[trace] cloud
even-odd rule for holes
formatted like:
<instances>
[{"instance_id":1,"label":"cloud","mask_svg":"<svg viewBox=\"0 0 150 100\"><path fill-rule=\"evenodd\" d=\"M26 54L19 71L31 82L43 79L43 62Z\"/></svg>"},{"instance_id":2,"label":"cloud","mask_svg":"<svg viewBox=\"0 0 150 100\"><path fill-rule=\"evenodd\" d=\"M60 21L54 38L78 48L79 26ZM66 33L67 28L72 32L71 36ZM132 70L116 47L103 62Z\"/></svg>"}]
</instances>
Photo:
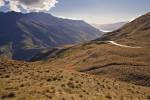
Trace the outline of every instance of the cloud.
<instances>
[{"instance_id":1,"label":"cloud","mask_svg":"<svg viewBox=\"0 0 150 100\"><path fill-rule=\"evenodd\" d=\"M21 11L32 12L47 11L51 9L53 7L55 7L55 5L57 2L57 0L0 0L0 7L5 6L7 6L10 11L23 12ZM7 4L4 3L7 2Z\"/></svg>"},{"instance_id":2,"label":"cloud","mask_svg":"<svg viewBox=\"0 0 150 100\"><path fill-rule=\"evenodd\" d=\"M2 0L0 0L0 7L5 5L5 2Z\"/></svg>"}]
</instances>

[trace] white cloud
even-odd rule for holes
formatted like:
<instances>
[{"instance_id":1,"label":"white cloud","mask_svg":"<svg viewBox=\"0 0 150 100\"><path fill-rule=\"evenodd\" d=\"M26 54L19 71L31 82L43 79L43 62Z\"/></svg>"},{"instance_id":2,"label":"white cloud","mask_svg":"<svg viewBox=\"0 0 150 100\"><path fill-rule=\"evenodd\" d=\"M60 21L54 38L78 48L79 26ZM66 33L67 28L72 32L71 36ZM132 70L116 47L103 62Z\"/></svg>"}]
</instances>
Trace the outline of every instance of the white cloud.
<instances>
[{"instance_id":1,"label":"white cloud","mask_svg":"<svg viewBox=\"0 0 150 100\"><path fill-rule=\"evenodd\" d=\"M32 12L47 11L49 10L53 7L55 7L55 5L57 2L57 0L5 0L0 0L0 5L1 3L0 7L1 6L5 6L3 5L5 4L2 5L2 3L4 3L4 1L5 1L9 2L7 4L9 8L9 10L13 11L20 12L24 9L26 12Z\"/></svg>"},{"instance_id":2,"label":"white cloud","mask_svg":"<svg viewBox=\"0 0 150 100\"><path fill-rule=\"evenodd\" d=\"M2 0L0 0L0 7L5 5L4 1Z\"/></svg>"}]
</instances>

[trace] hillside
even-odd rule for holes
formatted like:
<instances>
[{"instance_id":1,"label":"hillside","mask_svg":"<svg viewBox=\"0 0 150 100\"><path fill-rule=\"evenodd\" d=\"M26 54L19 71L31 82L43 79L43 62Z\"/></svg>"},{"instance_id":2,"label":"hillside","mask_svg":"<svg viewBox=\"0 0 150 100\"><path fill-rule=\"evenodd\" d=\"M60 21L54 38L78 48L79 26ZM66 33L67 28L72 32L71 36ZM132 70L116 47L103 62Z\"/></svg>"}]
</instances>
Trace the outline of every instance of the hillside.
<instances>
[{"instance_id":1,"label":"hillside","mask_svg":"<svg viewBox=\"0 0 150 100\"><path fill-rule=\"evenodd\" d=\"M35 62L45 65L50 65L55 67L56 68L60 68L72 70L80 72L86 72L84 73L94 74L109 78L115 79L119 81L123 81L129 83L131 83L137 85L144 86L149 88L150 86L150 60L149 62L150 56L150 44L149 38L150 34L149 21L150 15L149 13L145 15L144 15L139 18L136 19L122 28L114 32L106 34L102 38L89 42L78 45L68 47L64 49L59 48L53 51L47 51L41 55L46 54L45 56L41 56L38 54L31 59L31 61L38 61L40 62Z\"/></svg>"},{"instance_id":2,"label":"hillside","mask_svg":"<svg viewBox=\"0 0 150 100\"><path fill-rule=\"evenodd\" d=\"M148 46L149 46L150 41L149 37L150 39L150 13L148 13L138 18L130 23L127 24L123 27L122 28L115 31L107 34L100 39L104 40L116 40L116 41L130 45Z\"/></svg>"},{"instance_id":3,"label":"hillside","mask_svg":"<svg viewBox=\"0 0 150 100\"><path fill-rule=\"evenodd\" d=\"M18 60L26 60L33 56L36 53L42 49L65 45L69 44L73 44L91 40L101 36L103 34L99 30L91 26L85 22L80 20L73 20L58 18L46 13L31 13L25 14L13 12L10 12L6 13L0 12L0 39L0 55L6 57L6 58L10 58Z\"/></svg>"},{"instance_id":4,"label":"hillside","mask_svg":"<svg viewBox=\"0 0 150 100\"><path fill-rule=\"evenodd\" d=\"M139 86L131 84L118 81L114 79L107 78L107 77L91 75L82 73L76 72L72 70L65 70L60 68L52 67L52 65L48 65L46 66L34 64L23 62L13 61L9 61L4 59L0 59L1 70L0 71L0 99L3 100L149 100L150 96L150 89L143 86Z\"/></svg>"},{"instance_id":5,"label":"hillside","mask_svg":"<svg viewBox=\"0 0 150 100\"><path fill-rule=\"evenodd\" d=\"M114 37L110 35L113 34L113 33L109 33L100 39L92 40L94 41L83 43L77 45L67 45L64 47L57 47L40 51L41 52L32 57L31 61L36 61L36 62L19 62L19 61L12 61L12 60L0 59L0 99L7 100L8 98L10 100L149 100L150 99L150 62L149 59L150 59L150 45L149 45L149 39L147 39L147 37L144 37L144 34L148 35L149 33L149 28L146 28L146 29L143 27L142 29L136 24L136 27L132 28L137 31L136 32L137 34L133 32L130 33L130 30L128 34L126 34L127 35L127 38L121 35L120 35L121 33L118 33L116 34L116 31L114 33L115 34ZM138 23L140 19L143 19L142 22L140 21L140 24L139 25L146 23L149 21L149 14L147 14L126 25L125 28L130 28L133 27L134 23L137 21ZM140 42L136 42L136 39L135 40L130 39L129 37L132 37L132 38L138 37L140 41ZM144 32L142 31L143 28L145 29ZM131 41L133 44L130 44ZM121 29L121 30L125 30L125 29Z\"/></svg>"}]
</instances>

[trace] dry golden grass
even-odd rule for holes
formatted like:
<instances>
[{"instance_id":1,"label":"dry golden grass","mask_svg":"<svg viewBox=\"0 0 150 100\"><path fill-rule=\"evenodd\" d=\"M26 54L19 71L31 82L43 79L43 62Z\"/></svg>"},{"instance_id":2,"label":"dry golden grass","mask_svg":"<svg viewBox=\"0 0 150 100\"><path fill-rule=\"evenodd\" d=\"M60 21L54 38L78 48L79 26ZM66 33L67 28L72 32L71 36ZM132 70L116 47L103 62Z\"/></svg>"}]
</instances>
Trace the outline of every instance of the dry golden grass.
<instances>
[{"instance_id":1,"label":"dry golden grass","mask_svg":"<svg viewBox=\"0 0 150 100\"><path fill-rule=\"evenodd\" d=\"M90 73L117 79L123 81L129 82L135 84L145 86L150 86L150 60L150 48L146 46L147 47L137 48L127 48L116 46L112 44L103 42L95 41L96 42L92 42L75 46L57 55L53 58L51 58L47 61L41 62L41 65L43 62L43 65L50 65L59 68L64 68L68 70L72 70L77 71Z\"/></svg>"},{"instance_id":2,"label":"dry golden grass","mask_svg":"<svg viewBox=\"0 0 150 100\"><path fill-rule=\"evenodd\" d=\"M2 83L3 81L4 87L0 94L0 99L3 100L148 100L148 99L150 95L150 88L149 88L142 86L138 86L128 83L121 82L114 79L111 79L104 77L76 72L72 70L66 70L59 68L55 68L51 66L53 65L39 65L30 63L11 61L6 61L2 60L0 68L1 68L0 72L1 76L0 77Z\"/></svg>"},{"instance_id":3,"label":"dry golden grass","mask_svg":"<svg viewBox=\"0 0 150 100\"><path fill-rule=\"evenodd\" d=\"M52 49L52 51L47 50L36 56L34 60L38 59L39 60L45 60L33 63L13 61L9 61L4 59L0 59L0 99L5 100L150 100L150 44L149 46L150 38L149 40L150 25L149 21L150 17L150 13L145 15L128 24L121 29L104 36L105 39L115 40L116 42L124 45L135 46L139 46L142 48L126 48L115 45L105 41L99 41L99 39L91 42L85 43L79 45L73 46L72 45L58 48Z\"/></svg>"}]
</instances>

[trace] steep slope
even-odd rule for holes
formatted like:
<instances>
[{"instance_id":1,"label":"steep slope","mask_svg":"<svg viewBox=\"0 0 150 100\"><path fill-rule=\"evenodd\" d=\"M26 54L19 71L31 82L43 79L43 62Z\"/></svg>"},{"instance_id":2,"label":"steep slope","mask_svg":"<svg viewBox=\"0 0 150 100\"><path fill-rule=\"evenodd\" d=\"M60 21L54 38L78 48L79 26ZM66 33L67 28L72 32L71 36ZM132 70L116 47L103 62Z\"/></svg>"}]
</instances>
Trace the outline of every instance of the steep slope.
<instances>
[{"instance_id":1,"label":"steep slope","mask_svg":"<svg viewBox=\"0 0 150 100\"><path fill-rule=\"evenodd\" d=\"M106 40L108 39L109 41L110 39L113 40L120 41L118 42L129 44L129 45L133 45L146 46L146 45L149 46L150 41L149 37L150 39L150 13L148 13L138 18L130 23L126 24L125 26L118 30L114 32L109 33L102 37L104 38L101 39Z\"/></svg>"},{"instance_id":2,"label":"steep slope","mask_svg":"<svg viewBox=\"0 0 150 100\"><path fill-rule=\"evenodd\" d=\"M89 42L74 46L68 47L64 49L57 49L49 54L48 53L49 51L45 52L48 54L43 57L36 55L36 57L33 57L32 61L41 60L45 60L37 63L39 63L45 65L50 65L55 67L67 69L82 72L99 75L102 76L107 77L134 84L143 86L150 87L150 55L150 43L149 38L150 34L149 30L150 30L149 26L150 24L149 22L150 14L148 13L128 24L123 28L122 28L117 31L105 35L102 38Z\"/></svg>"},{"instance_id":3,"label":"steep slope","mask_svg":"<svg viewBox=\"0 0 150 100\"><path fill-rule=\"evenodd\" d=\"M3 100L149 100L150 96L150 89L142 86L138 86L118 81L114 79L110 79L105 77L100 77L92 75L76 72L69 70L64 70L59 68L55 68L50 65L46 66L33 64L24 62L10 61L4 60L0 60L1 69L0 72L0 99Z\"/></svg>"},{"instance_id":4,"label":"steep slope","mask_svg":"<svg viewBox=\"0 0 150 100\"><path fill-rule=\"evenodd\" d=\"M144 45L140 46L143 48L130 48L131 45L127 45L129 41L122 41L118 39L123 39L123 37L117 39L116 35L111 39L105 38L105 41L101 41L101 38L90 42L84 43L77 45L70 45L65 47L61 47L48 50L42 50L41 53L33 57L35 61L38 60L42 60L44 61L26 63L28 62L9 61L4 59L0 59L0 99L4 100L8 99L12 100L16 99L33 100L67 100L149 100L150 98L150 51L150 47L147 40L142 39L143 37L140 38ZM130 47L124 47L125 45ZM144 32L140 34L145 34ZM113 40L116 41L109 42Z\"/></svg>"},{"instance_id":5,"label":"steep slope","mask_svg":"<svg viewBox=\"0 0 150 100\"><path fill-rule=\"evenodd\" d=\"M57 46L69 44L73 44L82 42L94 39L100 36L101 36L101 32L95 28L94 28L88 24L83 21L69 20L55 17L49 14L43 13L31 13L25 14L13 12L3 13L2 11L0 14L0 41L0 48L1 54L10 58L17 59L21 60L21 59L25 60L29 58L35 53L39 51L44 48L56 47Z\"/></svg>"}]
</instances>

